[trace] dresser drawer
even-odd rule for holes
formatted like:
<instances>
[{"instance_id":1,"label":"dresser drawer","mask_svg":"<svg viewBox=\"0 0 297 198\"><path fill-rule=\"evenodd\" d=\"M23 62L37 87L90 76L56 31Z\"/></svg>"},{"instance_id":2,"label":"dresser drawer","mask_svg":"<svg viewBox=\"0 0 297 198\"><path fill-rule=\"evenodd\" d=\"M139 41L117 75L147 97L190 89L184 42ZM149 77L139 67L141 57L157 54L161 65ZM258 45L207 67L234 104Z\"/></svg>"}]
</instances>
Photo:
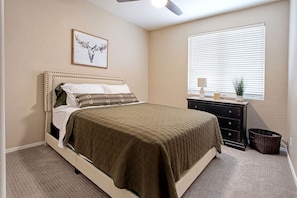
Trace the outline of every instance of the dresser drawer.
<instances>
[{"instance_id":1,"label":"dresser drawer","mask_svg":"<svg viewBox=\"0 0 297 198\"><path fill-rule=\"evenodd\" d=\"M238 142L240 142L240 132L238 131L234 131L223 129L221 129L221 132L223 139L230 140Z\"/></svg>"},{"instance_id":2,"label":"dresser drawer","mask_svg":"<svg viewBox=\"0 0 297 198\"><path fill-rule=\"evenodd\" d=\"M227 106L218 105L214 104L210 104L195 102L190 102L189 105L191 109L195 109L205 111L214 114L218 116L234 118L240 119L241 115L241 110L239 107Z\"/></svg>"},{"instance_id":3,"label":"dresser drawer","mask_svg":"<svg viewBox=\"0 0 297 198\"><path fill-rule=\"evenodd\" d=\"M240 120L229 119L225 118L218 117L218 120L221 128L225 128L239 131L240 129Z\"/></svg>"}]
</instances>

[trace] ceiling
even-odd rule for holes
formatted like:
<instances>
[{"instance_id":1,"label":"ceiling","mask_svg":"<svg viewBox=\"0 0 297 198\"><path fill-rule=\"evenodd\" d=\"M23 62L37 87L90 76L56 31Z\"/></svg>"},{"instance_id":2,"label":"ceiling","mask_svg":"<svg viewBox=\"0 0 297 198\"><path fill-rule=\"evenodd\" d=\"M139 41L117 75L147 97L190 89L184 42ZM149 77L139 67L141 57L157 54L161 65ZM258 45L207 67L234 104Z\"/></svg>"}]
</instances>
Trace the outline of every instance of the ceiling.
<instances>
[{"instance_id":1,"label":"ceiling","mask_svg":"<svg viewBox=\"0 0 297 198\"><path fill-rule=\"evenodd\" d=\"M115 0L87 0L98 6L140 27L149 31L154 30L173 25L207 17L243 9L261 5L274 2L280 0L170 0L174 3L183 11L182 15L178 16L174 14L166 8L157 8L152 5L150 0L143 0L135 1L131 2L119 3Z\"/></svg>"}]
</instances>

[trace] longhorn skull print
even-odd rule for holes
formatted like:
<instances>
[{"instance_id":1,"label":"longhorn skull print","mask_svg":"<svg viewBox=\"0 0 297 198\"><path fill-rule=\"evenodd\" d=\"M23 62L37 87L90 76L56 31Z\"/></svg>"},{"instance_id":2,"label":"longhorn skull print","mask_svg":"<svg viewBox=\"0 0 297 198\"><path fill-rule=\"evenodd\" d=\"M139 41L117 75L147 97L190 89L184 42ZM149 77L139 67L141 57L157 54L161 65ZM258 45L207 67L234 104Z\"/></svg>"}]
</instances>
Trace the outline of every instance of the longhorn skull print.
<instances>
[{"instance_id":1,"label":"longhorn skull print","mask_svg":"<svg viewBox=\"0 0 297 198\"><path fill-rule=\"evenodd\" d=\"M83 41L78 38L78 35L75 35L76 42L82 46L80 47L86 48L88 51L89 59L91 63L93 63L94 55L95 55L95 51L100 51L102 53L105 49L106 51L107 45L105 44L101 44L100 48L96 43L93 47L89 45L89 42L87 42Z\"/></svg>"}]
</instances>

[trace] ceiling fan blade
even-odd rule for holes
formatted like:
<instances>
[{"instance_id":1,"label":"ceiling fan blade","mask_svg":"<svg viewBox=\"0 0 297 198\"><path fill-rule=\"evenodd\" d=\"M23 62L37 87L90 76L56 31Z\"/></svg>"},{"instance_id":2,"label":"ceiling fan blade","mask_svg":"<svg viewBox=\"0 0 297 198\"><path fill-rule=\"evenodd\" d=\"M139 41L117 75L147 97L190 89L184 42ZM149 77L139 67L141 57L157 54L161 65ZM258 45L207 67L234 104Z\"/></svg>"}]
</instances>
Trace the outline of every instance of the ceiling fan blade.
<instances>
[{"instance_id":1,"label":"ceiling fan blade","mask_svg":"<svg viewBox=\"0 0 297 198\"><path fill-rule=\"evenodd\" d=\"M168 3L166 5L167 8L174 13L179 16L180 15L184 13L178 8L179 7L175 5L172 1L168 0Z\"/></svg>"},{"instance_id":2,"label":"ceiling fan blade","mask_svg":"<svg viewBox=\"0 0 297 198\"><path fill-rule=\"evenodd\" d=\"M138 0L117 0L117 2L121 2L119 3L124 2L137 1L140 1Z\"/></svg>"}]
</instances>

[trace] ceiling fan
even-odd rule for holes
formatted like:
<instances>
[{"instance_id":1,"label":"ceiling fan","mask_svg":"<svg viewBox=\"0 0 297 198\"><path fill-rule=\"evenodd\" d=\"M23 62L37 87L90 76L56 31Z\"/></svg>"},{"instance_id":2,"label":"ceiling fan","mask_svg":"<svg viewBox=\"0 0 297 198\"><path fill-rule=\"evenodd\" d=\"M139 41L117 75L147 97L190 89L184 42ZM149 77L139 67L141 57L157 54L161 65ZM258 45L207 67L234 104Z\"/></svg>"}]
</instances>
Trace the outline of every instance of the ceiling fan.
<instances>
[{"instance_id":1,"label":"ceiling fan","mask_svg":"<svg viewBox=\"0 0 297 198\"><path fill-rule=\"evenodd\" d=\"M174 4L171 0L163 0L164 4L162 5L164 6L170 10L170 11L179 16L179 15L183 14L183 13L179 7ZM121 3L123 2L127 2L138 1L140 0L117 0L117 2ZM154 1L155 0L152 0L152 4Z\"/></svg>"}]
</instances>

